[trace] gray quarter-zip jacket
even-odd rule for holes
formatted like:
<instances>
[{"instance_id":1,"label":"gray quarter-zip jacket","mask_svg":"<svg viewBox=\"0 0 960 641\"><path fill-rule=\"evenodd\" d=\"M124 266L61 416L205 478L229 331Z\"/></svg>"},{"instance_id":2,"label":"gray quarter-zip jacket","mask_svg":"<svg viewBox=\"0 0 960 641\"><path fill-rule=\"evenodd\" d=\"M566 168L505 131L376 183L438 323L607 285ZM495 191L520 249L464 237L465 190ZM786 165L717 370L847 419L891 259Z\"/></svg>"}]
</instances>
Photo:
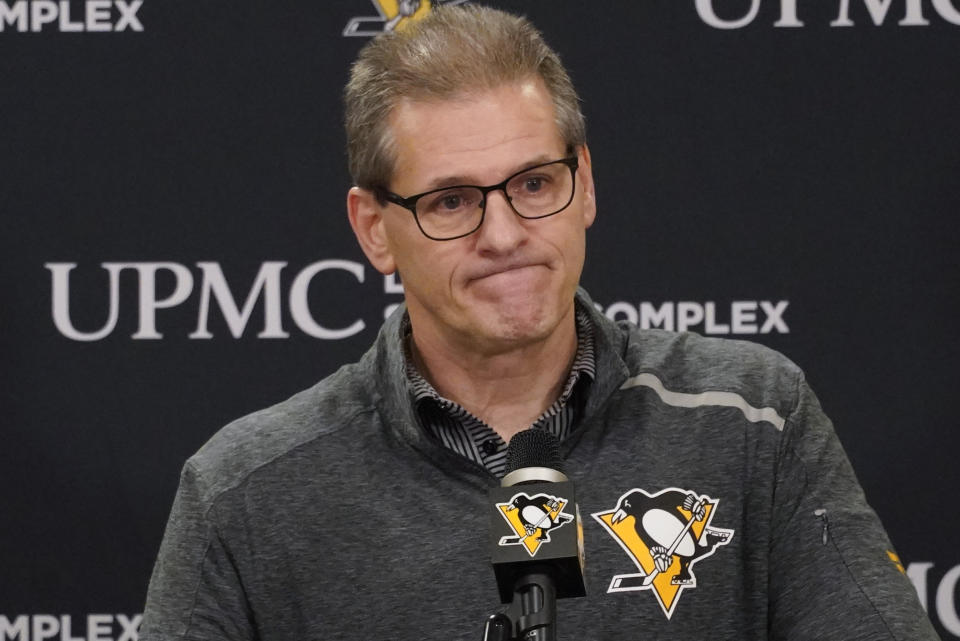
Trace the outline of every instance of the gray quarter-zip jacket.
<instances>
[{"instance_id":1,"label":"gray quarter-zip jacket","mask_svg":"<svg viewBox=\"0 0 960 641\"><path fill-rule=\"evenodd\" d=\"M617 325L599 314L582 290L576 303L589 312L596 331L596 378L589 387L577 428L562 444L566 473L576 485L585 543L587 597L558 602L559 640L913 640L937 638L874 511L869 507L831 425L797 366L775 352L755 344ZM361 359L284 402L230 423L187 461L151 581L140 640L222 640L304 641L329 639L477 641L487 616L502 608L489 559L490 504L486 493L499 479L433 441L418 424L412 404L400 338L401 309L387 320L372 347Z\"/></svg>"}]
</instances>

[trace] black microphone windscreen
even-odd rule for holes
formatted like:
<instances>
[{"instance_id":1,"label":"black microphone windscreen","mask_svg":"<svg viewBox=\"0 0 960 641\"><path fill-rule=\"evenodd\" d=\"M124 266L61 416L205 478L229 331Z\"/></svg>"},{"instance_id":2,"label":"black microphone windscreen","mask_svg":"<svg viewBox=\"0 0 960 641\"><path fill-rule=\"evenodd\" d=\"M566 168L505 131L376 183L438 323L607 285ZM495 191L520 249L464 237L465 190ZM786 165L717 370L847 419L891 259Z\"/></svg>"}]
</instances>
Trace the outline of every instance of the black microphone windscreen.
<instances>
[{"instance_id":1,"label":"black microphone windscreen","mask_svg":"<svg viewBox=\"0 0 960 641\"><path fill-rule=\"evenodd\" d=\"M544 430L538 429L528 429L515 434L510 440L507 451L506 472L509 473L515 470L528 467L544 467L562 471L562 458L560 452L560 442L556 436Z\"/></svg>"}]
</instances>

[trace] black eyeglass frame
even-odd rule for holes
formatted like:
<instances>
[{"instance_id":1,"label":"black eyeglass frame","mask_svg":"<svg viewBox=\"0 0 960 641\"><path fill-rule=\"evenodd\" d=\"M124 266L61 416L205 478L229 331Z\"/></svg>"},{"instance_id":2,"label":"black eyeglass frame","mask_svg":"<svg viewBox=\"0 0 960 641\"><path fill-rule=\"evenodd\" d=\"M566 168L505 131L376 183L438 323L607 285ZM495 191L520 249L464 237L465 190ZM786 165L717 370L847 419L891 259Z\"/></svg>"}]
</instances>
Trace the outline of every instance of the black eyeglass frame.
<instances>
[{"instance_id":1,"label":"black eyeglass frame","mask_svg":"<svg viewBox=\"0 0 960 641\"><path fill-rule=\"evenodd\" d=\"M379 186L374 190L379 199L401 206L412 213L419 229L426 237L436 241L442 241L453 240L467 236L477 231L482 225L484 221L488 194L493 191L502 191L511 208L517 216L529 220L545 218L559 213L567 208L572 201L576 191L576 171L579 166L578 156L574 155L560 159L546 162L525 168L509 176L499 183L487 186L471 185L452 185L439 188L407 197L403 197ZM476 226L471 230L456 236L440 238L432 236L426 232L420 222L416 209L417 201L428 195L448 190L465 188L476 189L481 192L482 200L480 205L481 215ZM516 177L541 167L558 163L566 165L570 169L573 186L568 201L558 209L552 212L535 216L525 216L516 210L506 189L507 184Z\"/></svg>"}]
</instances>

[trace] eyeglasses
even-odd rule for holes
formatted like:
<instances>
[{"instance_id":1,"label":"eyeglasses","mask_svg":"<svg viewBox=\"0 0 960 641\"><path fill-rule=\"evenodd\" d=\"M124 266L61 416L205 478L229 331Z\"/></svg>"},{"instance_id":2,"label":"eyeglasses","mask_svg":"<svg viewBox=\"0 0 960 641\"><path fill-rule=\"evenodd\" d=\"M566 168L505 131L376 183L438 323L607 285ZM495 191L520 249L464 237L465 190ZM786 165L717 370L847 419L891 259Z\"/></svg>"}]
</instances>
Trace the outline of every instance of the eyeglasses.
<instances>
[{"instance_id":1,"label":"eyeglasses","mask_svg":"<svg viewBox=\"0 0 960 641\"><path fill-rule=\"evenodd\" d=\"M572 202L575 190L575 173L578 166L578 157L573 156L523 169L497 184L488 186L458 185L436 189L405 198L381 188L377 189L378 197L407 209L412 212L419 228L426 237L439 241L458 239L474 232L483 224L488 194L493 191L502 191L516 214L525 219L539 219L559 213Z\"/></svg>"}]
</instances>

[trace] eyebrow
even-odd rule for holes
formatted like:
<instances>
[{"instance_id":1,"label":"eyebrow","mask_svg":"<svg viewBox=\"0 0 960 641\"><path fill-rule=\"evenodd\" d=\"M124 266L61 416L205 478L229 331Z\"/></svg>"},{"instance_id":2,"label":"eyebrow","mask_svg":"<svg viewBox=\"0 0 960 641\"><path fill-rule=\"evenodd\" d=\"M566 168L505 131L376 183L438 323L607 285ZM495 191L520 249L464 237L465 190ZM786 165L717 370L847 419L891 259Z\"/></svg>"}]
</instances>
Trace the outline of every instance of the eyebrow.
<instances>
[{"instance_id":1,"label":"eyebrow","mask_svg":"<svg viewBox=\"0 0 960 641\"><path fill-rule=\"evenodd\" d=\"M425 190L430 191L458 185L474 185L481 186L477 181L466 175L453 175L440 177L430 181ZM542 154L516 165L514 169L503 174L504 178L521 172L528 168L549 162L555 159L551 156L546 154Z\"/></svg>"}]
</instances>

